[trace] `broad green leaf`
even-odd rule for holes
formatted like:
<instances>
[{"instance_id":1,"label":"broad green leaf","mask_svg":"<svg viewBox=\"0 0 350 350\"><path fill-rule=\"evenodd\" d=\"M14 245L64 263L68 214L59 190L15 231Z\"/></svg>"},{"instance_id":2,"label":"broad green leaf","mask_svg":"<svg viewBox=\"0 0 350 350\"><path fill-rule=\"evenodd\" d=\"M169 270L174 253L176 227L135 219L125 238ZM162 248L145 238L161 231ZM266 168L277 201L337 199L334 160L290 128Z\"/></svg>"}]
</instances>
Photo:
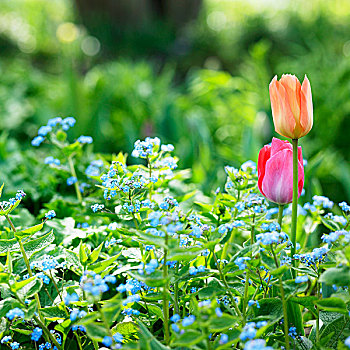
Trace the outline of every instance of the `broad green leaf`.
<instances>
[{"instance_id":1,"label":"broad green leaf","mask_svg":"<svg viewBox=\"0 0 350 350\"><path fill-rule=\"evenodd\" d=\"M303 296L299 297L292 297L288 300L290 301L301 305L308 309L315 317L317 317L317 313L315 308L314 301L318 300L319 299L315 296Z\"/></svg>"},{"instance_id":2,"label":"broad green leaf","mask_svg":"<svg viewBox=\"0 0 350 350\"><path fill-rule=\"evenodd\" d=\"M322 222L326 227L332 231L336 231L340 230L340 226L338 225L339 224L330 219L323 217L321 217Z\"/></svg>"},{"instance_id":3,"label":"broad green leaf","mask_svg":"<svg viewBox=\"0 0 350 350\"><path fill-rule=\"evenodd\" d=\"M8 239L10 240L1 239L0 242L0 254L5 253L11 250L11 251L15 250L19 250L19 246L16 240L17 239Z\"/></svg>"},{"instance_id":4,"label":"broad green leaf","mask_svg":"<svg viewBox=\"0 0 350 350\"><path fill-rule=\"evenodd\" d=\"M19 238L23 238L26 237L31 236L37 232L41 231L43 227L45 222L42 222L42 223L31 227L24 230L18 231L15 232L15 236Z\"/></svg>"},{"instance_id":5,"label":"broad green leaf","mask_svg":"<svg viewBox=\"0 0 350 350\"><path fill-rule=\"evenodd\" d=\"M39 251L43 249L53 242L55 238L55 237L52 230L50 232L38 238L29 241L25 243L24 244L24 248L29 258L34 252L35 252Z\"/></svg>"},{"instance_id":6,"label":"broad green leaf","mask_svg":"<svg viewBox=\"0 0 350 350\"><path fill-rule=\"evenodd\" d=\"M176 338L173 343L174 346L186 346L186 347L194 345L198 343L207 336L204 335L206 334L201 333L201 332L189 329L190 330L187 330L181 335Z\"/></svg>"},{"instance_id":7,"label":"broad green leaf","mask_svg":"<svg viewBox=\"0 0 350 350\"><path fill-rule=\"evenodd\" d=\"M40 291L41 288L43 283L41 279L40 279L35 276L29 278L19 282L15 282L12 286L11 284L11 289L16 293L17 293L18 297L22 299L22 300L27 299L36 294Z\"/></svg>"},{"instance_id":8,"label":"broad green leaf","mask_svg":"<svg viewBox=\"0 0 350 350\"><path fill-rule=\"evenodd\" d=\"M167 280L169 280L169 278L164 280L162 272L158 270L157 270L150 275L141 275L135 272L130 272L128 273L131 277L136 278L136 279L145 283L150 287L157 287L164 286Z\"/></svg>"},{"instance_id":9,"label":"broad green leaf","mask_svg":"<svg viewBox=\"0 0 350 350\"><path fill-rule=\"evenodd\" d=\"M41 308L40 310L43 316L49 320L55 321L61 319L65 319L69 317L69 314L66 313L62 306L53 306L49 307Z\"/></svg>"},{"instance_id":10,"label":"broad green leaf","mask_svg":"<svg viewBox=\"0 0 350 350\"><path fill-rule=\"evenodd\" d=\"M87 335L93 340L100 342L102 341L104 337L109 335L106 329L102 323L98 322L93 322L84 324L86 331Z\"/></svg>"},{"instance_id":11,"label":"broad green leaf","mask_svg":"<svg viewBox=\"0 0 350 350\"><path fill-rule=\"evenodd\" d=\"M138 329L137 325L133 322L120 322L111 330L117 332L123 335L123 336L127 336L132 334L137 333Z\"/></svg>"},{"instance_id":12,"label":"broad green leaf","mask_svg":"<svg viewBox=\"0 0 350 350\"><path fill-rule=\"evenodd\" d=\"M80 271L82 270L82 266L79 259L78 254L70 250L66 249L65 248L64 253L66 258L67 264L70 268L72 266L76 269L74 270Z\"/></svg>"},{"instance_id":13,"label":"broad green leaf","mask_svg":"<svg viewBox=\"0 0 350 350\"><path fill-rule=\"evenodd\" d=\"M120 255L120 253L108 259L92 264L88 265L88 269L98 274L104 271L110 267L114 267L113 263L114 263L115 259L116 261Z\"/></svg>"},{"instance_id":14,"label":"broad green leaf","mask_svg":"<svg viewBox=\"0 0 350 350\"><path fill-rule=\"evenodd\" d=\"M97 260L102 249L104 245L104 242L102 243L96 248L92 251L90 257L89 255L89 260L92 264L93 263Z\"/></svg>"},{"instance_id":15,"label":"broad green leaf","mask_svg":"<svg viewBox=\"0 0 350 350\"><path fill-rule=\"evenodd\" d=\"M146 350L169 350L169 348L160 343L149 331L145 325L139 320L138 322L140 339L139 344L143 344L142 345L139 349Z\"/></svg>"},{"instance_id":16,"label":"broad green leaf","mask_svg":"<svg viewBox=\"0 0 350 350\"><path fill-rule=\"evenodd\" d=\"M11 297L5 299L0 301L0 318L5 316L8 311L12 309L12 305L14 301L16 300Z\"/></svg>"},{"instance_id":17,"label":"broad green leaf","mask_svg":"<svg viewBox=\"0 0 350 350\"><path fill-rule=\"evenodd\" d=\"M210 331L215 332L219 332L229 328L234 327L238 319L236 317L225 314L220 317L217 317L213 319L210 323L209 327Z\"/></svg>"},{"instance_id":18,"label":"broad green leaf","mask_svg":"<svg viewBox=\"0 0 350 350\"><path fill-rule=\"evenodd\" d=\"M325 299L317 300L313 303L316 305L321 309L327 311L335 312L344 314L348 315L348 311L345 303L342 299L335 297Z\"/></svg>"},{"instance_id":19,"label":"broad green leaf","mask_svg":"<svg viewBox=\"0 0 350 350\"><path fill-rule=\"evenodd\" d=\"M329 285L344 286L349 286L350 284L350 271L349 267L345 266L341 267L330 268L323 273L322 274L320 278L320 282L323 282Z\"/></svg>"},{"instance_id":20,"label":"broad green leaf","mask_svg":"<svg viewBox=\"0 0 350 350\"><path fill-rule=\"evenodd\" d=\"M273 324L274 323L278 322L283 316L283 309L281 300L277 298L268 298L260 300L259 299L260 308L254 308L255 317L259 317L261 319L267 320L268 322Z\"/></svg>"},{"instance_id":21,"label":"broad green leaf","mask_svg":"<svg viewBox=\"0 0 350 350\"><path fill-rule=\"evenodd\" d=\"M186 261L191 260L195 258L201 254L205 249L204 247L194 247L182 248L178 247L176 248L172 248L169 252L168 256L168 260L175 261Z\"/></svg>"}]
</instances>

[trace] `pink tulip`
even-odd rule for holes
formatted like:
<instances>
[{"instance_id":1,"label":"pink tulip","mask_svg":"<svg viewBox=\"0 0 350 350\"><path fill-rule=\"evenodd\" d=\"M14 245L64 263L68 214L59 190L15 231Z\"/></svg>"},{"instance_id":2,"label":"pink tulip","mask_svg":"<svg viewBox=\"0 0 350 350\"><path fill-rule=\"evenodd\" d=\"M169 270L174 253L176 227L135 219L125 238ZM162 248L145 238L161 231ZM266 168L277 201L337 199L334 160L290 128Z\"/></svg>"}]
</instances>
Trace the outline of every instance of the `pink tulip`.
<instances>
[{"instance_id":1,"label":"pink tulip","mask_svg":"<svg viewBox=\"0 0 350 350\"><path fill-rule=\"evenodd\" d=\"M261 193L269 200L278 204L286 204L292 202L293 192L293 154L292 145L287 141L283 141L273 137L271 145L266 145L260 150L258 158L258 186ZM304 183L304 175L302 151L301 147L298 147L298 198L302 191Z\"/></svg>"},{"instance_id":2,"label":"pink tulip","mask_svg":"<svg viewBox=\"0 0 350 350\"><path fill-rule=\"evenodd\" d=\"M311 89L308 78L305 76L302 86L298 79L293 75L286 74L288 75L282 75L281 79L278 81L276 75L272 80L269 87L273 119L276 132L283 136L293 139L298 139L308 134L312 127L313 123L313 107Z\"/></svg>"}]
</instances>

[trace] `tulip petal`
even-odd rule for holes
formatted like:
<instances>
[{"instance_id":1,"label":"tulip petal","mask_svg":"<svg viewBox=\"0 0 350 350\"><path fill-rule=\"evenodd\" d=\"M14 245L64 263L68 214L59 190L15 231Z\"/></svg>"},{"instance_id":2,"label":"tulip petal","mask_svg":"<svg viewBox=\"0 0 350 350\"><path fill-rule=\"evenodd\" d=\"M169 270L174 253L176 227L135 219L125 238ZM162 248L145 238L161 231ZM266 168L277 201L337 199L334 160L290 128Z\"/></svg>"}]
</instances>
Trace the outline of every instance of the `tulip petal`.
<instances>
[{"instance_id":1,"label":"tulip petal","mask_svg":"<svg viewBox=\"0 0 350 350\"><path fill-rule=\"evenodd\" d=\"M294 136L294 131L296 126L296 122L289 103L289 99L285 89L283 85L277 80L275 86L276 86L275 93L279 102L280 110L279 108L279 113L275 115L274 110L272 110L273 114L275 128L276 132L277 132L283 136L291 138L295 137ZM270 94L271 97L271 91Z\"/></svg>"},{"instance_id":2,"label":"tulip petal","mask_svg":"<svg viewBox=\"0 0 350 350\"><path fill-rule=\"evenodd\" d=\"M281 150L286 149L288 149L292 150L292 145L286 140L281 140L277 138L273 138L271 144L271 156L275 155L275 154Z\"/></svg>"},{"instance_id":3,"label":"tulip petal","mask_svg":"<svg viewBox=\"0 0 350 350\"><path fill-rule=\"evenodd\" d=\"M284 87L288 97L289 105L294 116L296 123L298 123L300 115L301 97L300 98L301 85L299 81L295 75L285 74L287 75L282 75L280 82Z\"/></svg>"},{"instance_id":4,"label":"tulip petal","mask_svg":"<svg viewBox=\"0 0 350 350\"><path fill-rule=\"evenodd\" d=\"M305 136L311 129L313 125L313 109L312 96L310 83L307 77L305 76L301 89L301 106L300 123L303 131L302 136Z\"/></svg>"},{"instance_id":5,"label":"tulip petal","mask_svg":"<svg viewBox=\"0 0 350 350\"><path fill-rule=\"evenodd\" d=\"M262 182L265 175L265 168L267 160L270 158L271 154L271 146L269 145L265 145L260 151L258 157L258 187L262 194L265 196L265 195L262 189Z\"/></svg>"},{"instance_id":6,"label":"tulip petal","mask_svg":"<svg viewBox=\"0 0 350 350\"><path fill-rule=\"evenodd\" d=\"M281 204L286 204L292 202L293 188L293 172L292 151L288 149L284 149L279 152L273 156L267 161L266 165L265 174L264 178L262 182L262 187L263 191L268 199L276 203Z\"/></svg>"}]
</instances>

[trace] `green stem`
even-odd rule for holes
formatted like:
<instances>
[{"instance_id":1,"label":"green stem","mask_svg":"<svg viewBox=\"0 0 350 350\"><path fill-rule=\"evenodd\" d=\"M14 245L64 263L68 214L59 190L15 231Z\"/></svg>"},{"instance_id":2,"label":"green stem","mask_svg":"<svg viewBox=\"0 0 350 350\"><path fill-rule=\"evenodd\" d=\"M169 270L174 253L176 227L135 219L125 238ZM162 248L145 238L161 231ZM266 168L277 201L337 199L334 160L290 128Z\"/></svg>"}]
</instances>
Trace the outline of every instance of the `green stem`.
<instances>
[{"instance_id":1,"label":"green stem","mask_svg":"<svg viewBox=\"0 0 350 350\"><path fill-rule=\"evenodd\" d=\"M75 177L77 180L74 184L75 189L77 198L81 204L82 202L82 197L79 186L79 182L76 173L73 161L71 155L70 157L69 155L68 160L70 171L73 177Z\"/></svg>"},{"instance_id":2,"label":"green stem","mask_svg":"<svg viewBox=\"0 0 350 350\"><path fill-rule=\"evenodd\" d=\"M98 311L100 315L101 319L102 320L107 332L112 339L113 339L113 335L106 318L98 302L95 303L95 304Z\"/></svg>"},{"instance_id":3,"label":"green stem","mask_svg":"<svg viewBox=\"0 0 350 350\"><path fill-rule=\"evenodd\" d=\"M229 240L225 243L221 256L221 260L222 262L225 258L226 259L228 249L230 245L231 245L234 238L234 231L233 229L230 233L230 235ZM237 215L238 211L236 207L234 214L233 219L235 219ZM237 202L239 201L240 197L240 191L238 191L237 198Z\"/></svg>"},{"instance_id":4,"label":"green stem","mask_svg":"<svg viewBox=\"0 0 350 350\"><path fill-rule=\"evenodd\" d=\"M177 279L174 286L174 291L175 307L175 311L178 315L179 313L179 300L178 302L179 294L179 283ZM177 277L179 269L179 262L177 262L176 267L176 280L177 278Z\"/></svg>"},{"instance_id":5,"label":"green stem","mask_svg":"<svg viewBox=\"0 0 350 350\"><path fill-rule=\"evenodd\" d=\"M319 341L320 320L319 315L319 309L316 305L317 318L316 319L316 343L320 342ZM317 299L321 298L320 297L319 284L317 280L316 283L316 289Z\"/></svg>"},{"instance_id":6,"label":"green stem","mask_svg":"<svg viewBox=\"0 0 350 350\"><path fill-rule=\"evenodd\" d=\"M249 282L250 276L250 272L251 271L247 270L246 275L245 285L243 303L243 321L245 326L246 320L247 306L248 302ZM254 214L252 219L252 223L250 237L250 252L249 254L252 258L252 246L254 243L255 220L255 214Z\"/></svg>"},{"instance_id":7,"label":"green stem","mask_svg":"<svg viewBox=\"0 0 350 350\"><path fill-rule=\"evenodd\" d=\"M282 225L283 213L284 205L279 205L278 219L278 223L280 227L280 231L282 231Z\"/></svg>"},{"instance_id":8,"label":"green stem","mask_svg":"<svg viewBox=\"0 0 350 350\"><path fill-rule=\"evenodd\" d=\"M296 241L297 225L297 221L298 189L298 139L292 139L293 151L293 193L292 212L291 235L291 240L292 244L291 251L292 266L295 267L296 263L294 259L294 255L296 250ZM292 269L292 275L295 279L296 273L294 269Z\"/></svg>"},{"instance_id":9,"label":"green stem","mask_svg":"<svg viewBox=\"0 0 350 350\"><path fill-rule=\"evenodd\" d=\"M284 289L283 288L282 278L280 275L279 280L279 285L283 310L284 322L284 328L285 344L286 350L290 350L289 338L289 334L288 336L289 330L288 313L287 309L287 305L285 297ZM271 243L270 248L271 251L275 262L276 268L279 268L279 264L275 253L273 247ZM283 212L283 207L284 206L280 206L280 211L282 207L282 214ZM280 226L282 222L282 215L281 217L281 221L279 221Z\"/></svg>"},{"instance_id":10,"label":"green stem","mask_svg":"<svg viewBox=\"0 0 350 350\"><path fill-rule=\"evenodd\" d=\"M229 286L228 285L224 275L223 275L220 264L218 261L214 251L212 251L214 260L218 269L220 276L230 296L231 300L231 301L238 316L240 316L242 315L240 311L232 293Z\"/></svg>"},{"instance_id":11,"label":"green stem","mask_svg":"<svg viewBox=\"0 0 350 350\"><path fill-rule=\"evenodd\" d=\"M288 332L289 334L288 320L287 305L284 292L282 281L282 279L280 276L280 289L282 302L284 318L284 326L285 344L286 350L290 350L289 337Z\"/></svg>"},{"instance_id":12,"label":"green stem","mask_svg":"<svg viewBox=\"0 0 350 350\"><path fill-rule=\"evenodd\" d=\"M164 326L164 340L166 345L170 344L169 343L170 338L169 333L169 315L168 294L168 267L166 263L167 263L167 248L165 248L164 250L163 271L163 278L165 282L163 289L163 304ZM168 236L166 232L165 239L165 246L167 247L168 243Z\"/></svg>"}]
</instances>

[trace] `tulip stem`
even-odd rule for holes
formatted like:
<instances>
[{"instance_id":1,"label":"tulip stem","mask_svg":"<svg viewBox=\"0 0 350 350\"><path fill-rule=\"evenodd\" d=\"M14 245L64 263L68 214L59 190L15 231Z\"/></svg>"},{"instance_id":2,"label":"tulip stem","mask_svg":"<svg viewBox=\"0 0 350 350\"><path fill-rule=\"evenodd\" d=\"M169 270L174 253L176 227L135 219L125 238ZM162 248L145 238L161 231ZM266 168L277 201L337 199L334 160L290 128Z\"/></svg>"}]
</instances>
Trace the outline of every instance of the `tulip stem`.
<instances>
[{"instance_id":1,"label":"tulip stem","mask_svg":"<svg viewBox=\"0 0 350 350\"><path fill-rule=\"evenodd\" d=\"M298 189L298 139L292 139L293 151L293 191L292 212L291 235L291 243L292 241L291 254L292 266L295 267L296 265L294 258L294 256L296 249L296 241L297 225L297 221ZM294 269L292 269L292 275L295 279L296 273Z\"/></svg>"}]
</instances>

